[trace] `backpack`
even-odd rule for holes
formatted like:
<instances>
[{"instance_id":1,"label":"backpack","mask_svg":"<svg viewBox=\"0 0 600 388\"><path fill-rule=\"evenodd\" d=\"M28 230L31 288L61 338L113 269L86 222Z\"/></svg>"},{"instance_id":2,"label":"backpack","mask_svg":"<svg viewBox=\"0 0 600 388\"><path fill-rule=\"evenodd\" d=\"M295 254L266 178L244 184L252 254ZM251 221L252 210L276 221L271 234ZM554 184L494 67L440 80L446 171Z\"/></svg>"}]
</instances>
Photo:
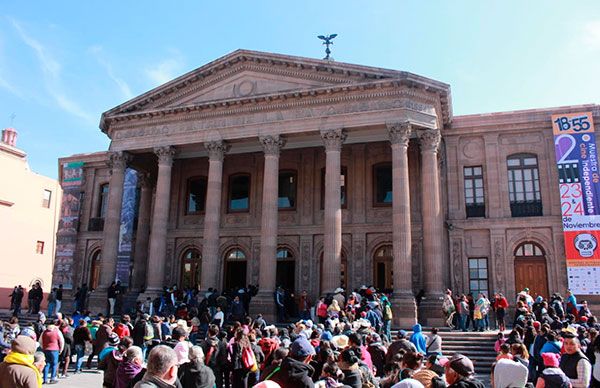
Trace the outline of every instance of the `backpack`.
<instances>
[{"instance_id":1,"label":"backpack","mask_svg":"<svg viewBox=\"0 0 600 388\"><path fill-rule=\"evenodd\" d=\"M383 320L391 320L393 316L391 306L390 308L389 304L386 304L383 311Z\"/></svg>"},{"instance_id":2,"label":"backpack","mask_svg":"<svg viewBox=\"0 0 600 388\"><path fill-rule=\"evenodd\" d=\"M144 340L149 341L147 340L152 340L154 337L154 329L151 323L147 322L145 324Z\"/></svg>"}]
</instances>

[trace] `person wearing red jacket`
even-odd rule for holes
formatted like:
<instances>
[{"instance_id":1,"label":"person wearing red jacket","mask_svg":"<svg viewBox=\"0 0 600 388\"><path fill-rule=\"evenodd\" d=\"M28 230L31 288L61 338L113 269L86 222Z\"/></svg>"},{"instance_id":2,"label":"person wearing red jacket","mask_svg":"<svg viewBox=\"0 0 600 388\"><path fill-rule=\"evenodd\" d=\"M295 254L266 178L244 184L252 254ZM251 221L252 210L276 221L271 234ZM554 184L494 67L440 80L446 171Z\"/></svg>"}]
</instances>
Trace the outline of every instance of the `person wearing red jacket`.
<instances>
[{"instance_id":1,"label":"person wearing red jacket","mask_svg":"<svg viewBox=\"0 0 600 388\"><path fill-rule=\"evenodd\" d=\"M496 293L494 302L493 306L496 313L496 317L498 325L499 331L505 331L505 318L506 310L509 306L507 299L503 295L502 293Z\"/></svg>"},{"instance_id":2,"label":"person wearing red jacket","mask_svg":"<svg viewBox=\"0 0 600 388\"><path fill-rule=\"evenodd\" d=\"M121 339L126 336L131 336L129 327L124 323L120 322L115 325L113 332L117 334L119 338L120 339Z\"/></svg>"}]
</instances>

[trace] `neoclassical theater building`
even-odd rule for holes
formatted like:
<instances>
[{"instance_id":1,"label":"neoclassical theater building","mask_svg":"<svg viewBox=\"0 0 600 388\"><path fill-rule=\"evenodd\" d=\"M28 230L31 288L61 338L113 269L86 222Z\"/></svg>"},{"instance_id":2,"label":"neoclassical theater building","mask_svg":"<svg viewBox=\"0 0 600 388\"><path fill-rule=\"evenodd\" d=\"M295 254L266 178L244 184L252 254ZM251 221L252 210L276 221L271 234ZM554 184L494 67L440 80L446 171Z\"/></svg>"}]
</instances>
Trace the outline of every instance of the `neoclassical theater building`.
<instances>
[{"instance_id":1,"label":"neoclassical theater building","mask_svg":"<svg viewBox=\"0 0 600 388\"><path fill-rule=\"evenodd\" d=\"M129 277L124 280L133 296L144 290L144 296L159 292L164 285L225 289L258 283L260 291L252 303L253 310L273 314L273 291L279 286L298 292L306 289L313 298L341 287L351 290L367 284L392 291L396 324L414 323L418 311L420 321L434 324L440 315L440 299L447 287L459 293L503 291L510 298L524 287L544 296L567 288L557 171L550 115L589 110L600 123L600 105L584 105L453 117L450 85L407 72L239 49L103 113L99 127L112 140L108 151L60 158L60 163L83 162L82 203L72 270L73 286L85 283L96 289L94 300L101 301L110 283L115 280L125 168L136 169L139 187ZM418 310L414 295L425 292Z\"/></svg>"}]
</instances>

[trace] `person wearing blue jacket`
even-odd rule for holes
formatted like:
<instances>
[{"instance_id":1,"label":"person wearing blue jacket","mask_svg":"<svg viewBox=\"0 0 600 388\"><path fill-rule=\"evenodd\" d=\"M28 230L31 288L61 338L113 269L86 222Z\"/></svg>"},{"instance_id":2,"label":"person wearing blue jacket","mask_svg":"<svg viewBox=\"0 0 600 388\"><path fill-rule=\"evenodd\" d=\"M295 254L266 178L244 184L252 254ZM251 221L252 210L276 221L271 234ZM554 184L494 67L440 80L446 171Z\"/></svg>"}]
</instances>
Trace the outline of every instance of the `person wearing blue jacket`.
<instances>
[{"instance_id":1,"label":"person wearing blue jacket","mask_svg":"<svg viewBox=\"0 0 600 388\"><path fill-rule=\"evenodd\" d=\"M410 338L410 342L414 344L416 348L419 353L426 354L426 339L422 332L422 328L420 324L417 324L413 326L413 333Z\"/></svg>"}]
</instances>

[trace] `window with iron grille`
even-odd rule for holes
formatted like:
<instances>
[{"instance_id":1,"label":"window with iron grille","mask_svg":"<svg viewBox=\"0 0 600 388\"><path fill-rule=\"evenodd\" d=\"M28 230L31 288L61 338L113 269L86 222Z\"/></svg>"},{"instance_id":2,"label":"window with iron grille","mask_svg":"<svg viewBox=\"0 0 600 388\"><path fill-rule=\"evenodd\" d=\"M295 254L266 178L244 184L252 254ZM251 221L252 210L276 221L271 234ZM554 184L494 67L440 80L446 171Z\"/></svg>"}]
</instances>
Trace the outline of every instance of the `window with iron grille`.
<instances>
[{"instance_id":1,"label":"window with iron grille","mask_svg":"<svg viewBox=\"0 0 600 388\"><path fill-rule=\"evenodd\" d=\"M465 193L466 215L468 217L485 217L485 199L484 195L483 172L482 166L471 166L463 168L464 176L464 189Z\"/></svg>"},{"instance_id":2,"label":"window with iron grille","mask_svg":"<svg viewBox=\"0 0 600 388\"><path fill-rule=\"evenodd\" d=\"M507 159L508 180L509 188L509 198L512 217L542 216L542 205L537 157L531 154L519 154L510 156Z\"/></svg>"}]
</instances>

